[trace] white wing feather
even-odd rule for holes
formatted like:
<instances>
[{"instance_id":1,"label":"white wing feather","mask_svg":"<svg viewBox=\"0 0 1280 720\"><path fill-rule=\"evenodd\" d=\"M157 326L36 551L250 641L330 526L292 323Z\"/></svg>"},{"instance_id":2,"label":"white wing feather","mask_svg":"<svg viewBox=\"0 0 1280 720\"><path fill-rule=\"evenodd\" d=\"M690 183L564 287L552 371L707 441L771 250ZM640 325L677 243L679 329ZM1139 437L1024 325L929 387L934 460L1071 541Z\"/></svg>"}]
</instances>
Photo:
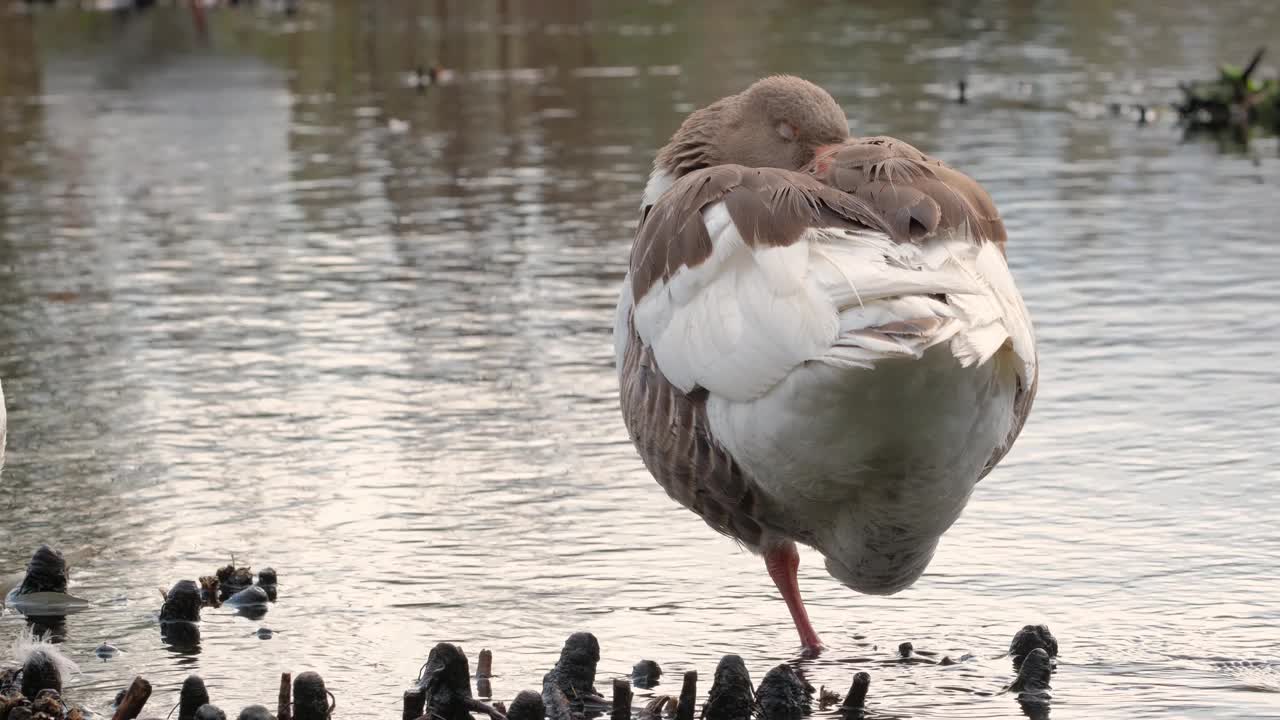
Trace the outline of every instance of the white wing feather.
<instances>
[{"instance_id":1,"label":"white wing feather","mask_svg":"<svg viewBox=\"0 0 1280 720\"><path fill-rule=\"evenodd\" d=\"M640 338L654 350L655 359L668 380L686 392L698 386L729 400L744 401L760 397L804 362L818 362L841 368L868 368L891 358L919 358L925 349L950 340L952 351L963 364L983 363L1007 344L1021 361L1024 381L1034 374L1034 338L1027 312L999 248L990 242L976 245L965 237L937 240L924 247L894 242L884 234L831 228L813 229L788 247L748 247L721 202L704 209L702 216L712 242L712 255L698 266L681 268L671 279L650 289L634 307L635 326Z\"/></svg>"}]
</instances>

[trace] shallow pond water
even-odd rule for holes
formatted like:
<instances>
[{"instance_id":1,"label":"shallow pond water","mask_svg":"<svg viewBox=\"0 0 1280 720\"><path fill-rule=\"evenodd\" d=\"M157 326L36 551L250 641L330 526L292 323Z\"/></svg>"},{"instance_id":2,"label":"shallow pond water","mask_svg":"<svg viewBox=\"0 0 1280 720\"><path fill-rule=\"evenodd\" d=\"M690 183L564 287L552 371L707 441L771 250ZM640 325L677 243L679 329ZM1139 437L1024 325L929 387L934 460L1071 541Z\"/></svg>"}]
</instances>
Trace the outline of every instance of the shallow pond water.
<instances>
[{"instance_id":1,"label":"shallow pond water","mask_svg":"<svg viewBox=\"0 0 1280 720\"><path fill-rule=\"evenodd\" d=\"M538 684L570 631L592 630L602 642L601 685L644 657L662 662L674 693L680 670L698 668L705 689L721 654L741 653L756 678L796 653L794 629L761 564L666 498L631 449L618 413L610 343L612 313L651 156L688 111L770 72L798 72L830 89L861 134L896 134L984 181L1009 223L1011 261L1037 324L1043 368L1037 407L1013 453L984 481L918 585L890 599L858 596L827 577L816 554L803 554L802 585L830 653L803 665L811 682L844 691L856 669L872 673L870 704L881 718L1020 718L1004 648L1023 623L1048 622L1062 646L1051 717L1280 717L1280 461L1280 415L1277 145L1262 137L1246 148L1183 136L1162 117L1144 127L1105 112L1106 103L1172 99L1177 79L1209 75L1219 60L1241 61L1280 29L1278 4L983 2L947 9L914 0L859 7L821 3L367 3L309 3L298 17L221 9L196 22L184 3L131 18L66 9L0 16L0 366L12 425L0 504L0 575L20 570L40 541L58 545L72 561L72 591L92 604L66 621L62 643L82 667L67 694L101 711L135 673L150 678L162 713L187 673L200 673L224 709L273 699L279 671L320 670L339 700L339 715L391 716L435 641L494 650L496 699ZM280 599L261 620L206 610L199 651L167 648L156 627L160 588L209 572L232 558L280 572ZM888 662L902 640L928 652L977 658L952 667ZM438 61L454 71L449 83L417 92L405 74ZM12 611L0 616L0 648L26 626ZM969 103L952 102L959 78L969 79ZM105 641L122 651L104 662L92 654Z\"/></svg>"}]
</instances>

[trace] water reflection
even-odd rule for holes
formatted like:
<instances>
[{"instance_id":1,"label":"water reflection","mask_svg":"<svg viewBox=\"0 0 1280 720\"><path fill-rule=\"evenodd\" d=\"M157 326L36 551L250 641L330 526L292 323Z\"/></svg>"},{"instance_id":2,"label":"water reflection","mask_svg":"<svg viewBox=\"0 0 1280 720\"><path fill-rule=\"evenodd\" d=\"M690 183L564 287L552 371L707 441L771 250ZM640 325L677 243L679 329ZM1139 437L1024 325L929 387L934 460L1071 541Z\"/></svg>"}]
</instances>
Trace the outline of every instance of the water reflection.
<instances>
[{"instance_id":1,"label":"water reflection","mask_svg":"<svg viewBox=\"0 0 1280 720\"><path fill-rule=\"evenodd\" d=\"M641 657L663 662L666 692L686 668L708 673L724 652L742 653L755 677L788 658L794 632L761 567L665 499L634 457L618 417L608 328L650 155L690 109L770 71L797 71L833 90L861 132L898 134L966 169L987 184L1009 222L1012 261L1039 325L1045 375L1036 413L1010 459L984 483L919 586L895 598L854 597L806 557L803 584L834 652L801 666L812 684L844 689L855 669L873 673L869 706L894 717L1020 717L1003 648L1023 623L1048 621L1065 648L1054 682L1053 717L1277 714L1277 696L1264 688L1277 609L1268 603L1280 542L1240 519L1274 514L1275 491L1274 316L1256 310L1274 299L1274 141L1255 141L1256 163L1199 142L1183 144L1175 127L1080 115L1071 105L1155 98L1262 40L1280 12L1267 2L1211 8L1193 4L1003 3L786 4L358 3L309 4L300 16L210 9L203 38L185 5L124 19L62 10L0 20L0 370L11 410L0 565L17 571L42 540L72 556L72 591L95 605L65 621L65 647L83 659L105 640L123 651L108 663L87 663L71 689L101 710L134 673L146 674L167 702L188 672L199 672L228 709L274 697L279 671L319 670L337 695L395 703L437 640L494 649L494 698L537 684L569 631L591 629L602 640L601 676L626 675ZM230 557L281 571L281 597L260 623L221 608L203 613L199 648L166 646L158 631L159 589L225 564ZM910 640L918 652L972 658L952 666L895 662L897 644ZM403 74L438 63L455 75L419 92ZM0 616L0 645L26 624ZM958 79L968 80L968 103L953 102Z\"/></svg>"}]
</instances>

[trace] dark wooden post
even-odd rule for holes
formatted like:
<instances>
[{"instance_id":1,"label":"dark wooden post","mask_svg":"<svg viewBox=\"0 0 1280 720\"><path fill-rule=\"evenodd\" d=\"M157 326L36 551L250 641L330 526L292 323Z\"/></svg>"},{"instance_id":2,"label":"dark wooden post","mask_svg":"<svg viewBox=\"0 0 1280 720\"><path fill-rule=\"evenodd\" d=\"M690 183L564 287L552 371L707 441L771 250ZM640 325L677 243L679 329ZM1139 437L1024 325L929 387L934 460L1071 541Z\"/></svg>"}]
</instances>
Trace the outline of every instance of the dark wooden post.
<instances>
[{"instance_id":1,"label":"dark wooden post","mask_svg":"<svg viewBox=\"0 0 1280 720\"><path fill-rule=\"evenodd\" d=\"M132 720L138 717L151 694L152 690L150 683L140 676L136 676L129 687L113 715L111 720Z\"/></svg>"}]
</instances>

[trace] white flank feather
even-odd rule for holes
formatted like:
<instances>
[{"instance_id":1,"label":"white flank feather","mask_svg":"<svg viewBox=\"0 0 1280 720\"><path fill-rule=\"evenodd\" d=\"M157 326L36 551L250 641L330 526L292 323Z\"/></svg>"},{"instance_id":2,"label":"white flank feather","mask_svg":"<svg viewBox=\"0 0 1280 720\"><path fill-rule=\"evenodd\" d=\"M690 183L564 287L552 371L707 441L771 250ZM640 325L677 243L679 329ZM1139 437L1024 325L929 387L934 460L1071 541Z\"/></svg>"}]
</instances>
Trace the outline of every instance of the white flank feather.
<instances>
[{"instance_id":1,"label":"white flank feather","mask_svg":"<svg viewBox=\"0 0 1280 720\"><path fill-rule=\"evenodd\" d=\"M756 250L752 254L758 268L774 295L788 296L801 291L807 279L810 259L810 243L804 238L789 246L777 247L768 247Z\"/></svg>"},{"instance_id":2,"label":"white flank feather","mask_svg":"<svg viewBox=\"0 0 1280 720\"><path fill-rule=\"evenodd\" d=\"M635 306L635 325L640 338L653 349L658 364L669 381L686 392L698 386L730 398L749 399L767 391L797 365L824 352L836 339L840 322L833 303L811 279L810 244L804 239L792 247L755 249L747 245L721 202L704 209L703 220L712 242L712 254L697 266L680 268L667 282L654 285Z\"/></svg>"},{"instance_id":3,"label":"white flank feather","mask_svg":"<svg viewBox=\"0 0 1280 720\"><path fill-rule=\"evenodd\" d=\"M918 246L897 244L885 235L877 233L858 233L840 230L810 231L820 238L817 254L825 261L817 273L817 280L841 310L890 297L977 292L978 287L967 275L943 268L940 264L950 256L937 256L938 264L930 262L933 258Z\"/></svg>"},{"instance_id":4,"label":"white flank feather","mask_svg":"<svg viewBox=\"0 0 1280 720\"><path fill-rule=\"evenodd\" d=\"M655 204L660 197L674 184L674 180L670 174L663 170L655 169L652 172L645 188L642 199L641 207L646 207Z\"/></svg>"},{"instance_id":5,"label":"white flank feather","mask_svg":"<svg viewBox=\"0 0 1280 720\"><path fill-rule=\"evenodd\" d=\"M632 312L633 302L630 272L624 278L616 311L613 332L613 340L615 352L615 360L617 372L621 373L623 362L629 339L628 321Z\"/></svg>"},{"instance_id":6,"label":"white flank feather","mask_svg":"<svg viewBox=\"0 0 1280 720\"><path fill-rule=\"evenodd\" d=\"M1034 330L1024 301L1017 288L1004 256L994 244L986 243L979 250L976 265L977 273L986 280L1002 310L1002 322L1008 333L1013 351L1023 361L1019 374L1023 381L1029 381L1035 374L1036 359Z\"/></svg>"},{"instance_id":7,"label":"white flank feather","mask_svg":"<svg viewBox=\"0 0 1280 720\"><path fill-rule=\"evenodd\" d=\"M20 665L25 665L30 659L42 654L57 670L64 685L68 683L73 673L80 672L77 664L61 652L58 646L51 642L47 636L36 636L30 627L26 627L18 634L13 643L12 650L16 662Z\"/></svg>"},{"instance_id":8,"label":"white flank feather","mask_svg":"<svg viewBox=\"0 0 1280 720\"><path fill-rule=\"evenodd\" d=\"M1034 334L1028 312L1000 250L991 242L978 247L966 246L951 249L952 264L971 278L981 292L954 296L950 299L958 314L966 320L967 328L952 341L953 353L966 365L984 363L1003 347L1009 346L1020 361L1016 370L1024 384L1034 377L1036 361Z\"/></svg>"}]
</instances>

